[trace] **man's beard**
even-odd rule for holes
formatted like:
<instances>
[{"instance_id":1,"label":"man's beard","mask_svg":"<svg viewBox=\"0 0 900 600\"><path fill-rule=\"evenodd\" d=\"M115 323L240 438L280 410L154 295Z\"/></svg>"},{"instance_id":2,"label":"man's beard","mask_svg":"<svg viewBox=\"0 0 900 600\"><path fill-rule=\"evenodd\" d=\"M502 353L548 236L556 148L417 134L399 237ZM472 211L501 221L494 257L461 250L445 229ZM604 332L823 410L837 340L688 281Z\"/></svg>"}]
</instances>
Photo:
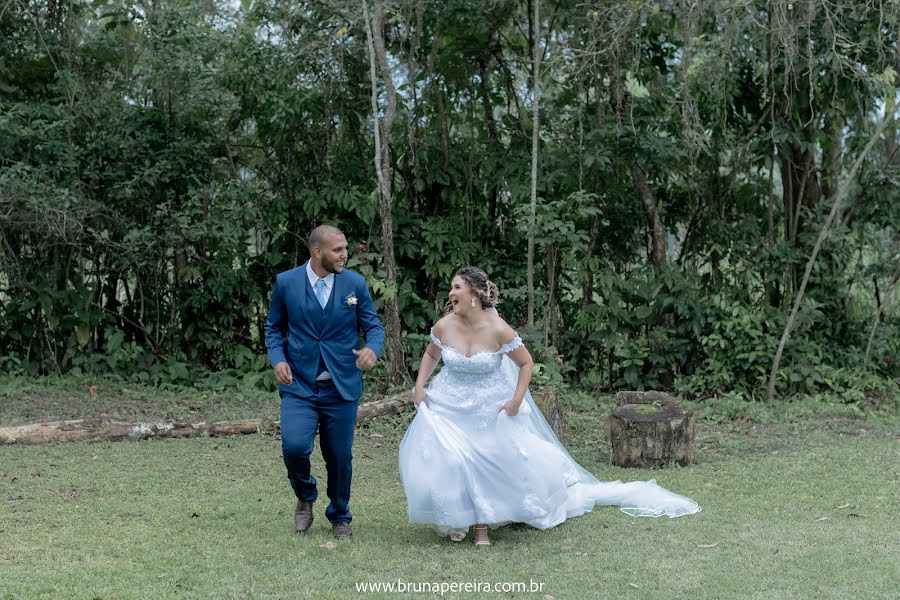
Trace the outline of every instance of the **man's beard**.
<instances>
[{"instance_id":1,"label":"man's beard","mask_svg":"<svg viewBox=\"0 0 900 600\"><path fill-rule=\"evenodd\" d=\"M332 261L323 256L322 259L322 267L329 273L338 273L336 266L336 261Z\"/></svg>"}]
</instances>

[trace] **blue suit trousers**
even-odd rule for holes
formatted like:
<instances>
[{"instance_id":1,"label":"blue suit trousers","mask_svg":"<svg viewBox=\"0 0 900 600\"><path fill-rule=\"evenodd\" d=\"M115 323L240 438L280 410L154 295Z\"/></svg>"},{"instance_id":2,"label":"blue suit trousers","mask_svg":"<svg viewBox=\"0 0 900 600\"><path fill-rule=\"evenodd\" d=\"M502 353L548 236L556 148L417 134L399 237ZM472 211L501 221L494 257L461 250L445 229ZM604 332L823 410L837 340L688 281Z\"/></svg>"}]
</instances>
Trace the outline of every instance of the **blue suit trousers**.
<instances>
[{"instance_id":1,"label":"blue suit trousers","mask_svg":"<svg viewBox=\"0 0 900 600\"><path fill-rule=\"evenodd\" d=\"M313 387L314 395L310 397L301 397L281 388L281 428L283 459L287 469L289 479L298 500L314 503L318 495L316 478L311 473L310 456L313 450L316 432L318 427L322 455L325 461L327 476L327 493L330 503L326 510L326 516L331 523L350 522L352 517L349 505L352 474L352 447L355 430L358 402L343 399L332 381L315 381Z\"/></svg>"}]
</instances>

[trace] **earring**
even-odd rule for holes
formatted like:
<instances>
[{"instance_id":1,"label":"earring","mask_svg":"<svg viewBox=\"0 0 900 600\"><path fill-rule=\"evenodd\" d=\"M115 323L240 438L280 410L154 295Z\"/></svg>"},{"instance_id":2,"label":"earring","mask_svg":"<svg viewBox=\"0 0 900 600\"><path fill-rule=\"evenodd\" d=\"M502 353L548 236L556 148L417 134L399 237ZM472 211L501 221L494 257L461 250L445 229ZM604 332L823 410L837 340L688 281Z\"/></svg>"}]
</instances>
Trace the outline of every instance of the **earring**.
<instances>
[{"instance_id":1,"label":"earring","mask_svg":"<svg viewBox=\"0 0 900 600\"><path fill-rule=\"evenodd\" d=\"M472 307L475 307L476 304L474 296L472 299L471 297L471 301L470 303Z\"/></svg>"}]
</instances>

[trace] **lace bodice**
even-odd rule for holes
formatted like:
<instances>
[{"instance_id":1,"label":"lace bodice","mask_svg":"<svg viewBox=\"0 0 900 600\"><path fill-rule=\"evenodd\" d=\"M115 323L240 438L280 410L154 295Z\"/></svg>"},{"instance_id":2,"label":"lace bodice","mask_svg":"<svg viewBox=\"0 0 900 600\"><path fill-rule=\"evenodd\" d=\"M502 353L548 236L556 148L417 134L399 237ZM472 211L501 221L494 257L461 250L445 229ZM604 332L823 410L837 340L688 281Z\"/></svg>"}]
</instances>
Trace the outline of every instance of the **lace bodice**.
<instances>
[{"instance_id":1,"label":"lace bodice","mask_svg":"<svg viewBox=\"0 0 900 600\"><path fill-rule=\"evenodd\" d=\"M426 389L429 403L437 410L443 408L460 411L477 416L477 427L482 429L488 426L501 406L513 397L516 383L515 379L511 380L504 373L502 366L504 356L522 345L522 340L518 335L495 351L480 351L468 356L451 346L442 342L432 331L431 340L441 351L441 356L444 366L434 378Z\"/></svg>"},{"instance_id":2,"label":"lace bodice","mask_svg":"<svg viewBox=\"0 0 900 600\"><path fill-rule=\"evenodd\" d=\"M517 335L509 342L500 347L497 351L480 351L468 357L451 346L444 343L431 331L431 340L441 351L443 361L447 370L458 373L479 374L488 374L498 369L504 355L516 349L523 344L521 338Z\"/></svg>"}]
</instances>

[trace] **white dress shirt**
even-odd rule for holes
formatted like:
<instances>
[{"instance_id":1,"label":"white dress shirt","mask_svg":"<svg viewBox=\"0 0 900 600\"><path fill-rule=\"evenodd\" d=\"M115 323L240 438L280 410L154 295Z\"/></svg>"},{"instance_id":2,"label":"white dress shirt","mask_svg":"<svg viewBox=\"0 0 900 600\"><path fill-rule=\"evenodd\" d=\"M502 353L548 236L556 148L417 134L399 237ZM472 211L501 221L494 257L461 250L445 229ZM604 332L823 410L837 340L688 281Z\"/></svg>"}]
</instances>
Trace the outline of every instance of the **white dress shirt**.
<instances>
[{"instance_id":1,"label":"white dress shirt","mask_svg":"<svg viewBox=\"0 0 900 600\"><path fill-rule=\"evenodd\" d=\"M325 282L324 295L324 303L327 305L334 283L334 273L329 273L326 277L322 278ZM311 266L310 262L307 262L306 267L306 272L311 285L315 296L316 293L316 284L320 277L315 272Z\"/></svg>"}]
</instances>

